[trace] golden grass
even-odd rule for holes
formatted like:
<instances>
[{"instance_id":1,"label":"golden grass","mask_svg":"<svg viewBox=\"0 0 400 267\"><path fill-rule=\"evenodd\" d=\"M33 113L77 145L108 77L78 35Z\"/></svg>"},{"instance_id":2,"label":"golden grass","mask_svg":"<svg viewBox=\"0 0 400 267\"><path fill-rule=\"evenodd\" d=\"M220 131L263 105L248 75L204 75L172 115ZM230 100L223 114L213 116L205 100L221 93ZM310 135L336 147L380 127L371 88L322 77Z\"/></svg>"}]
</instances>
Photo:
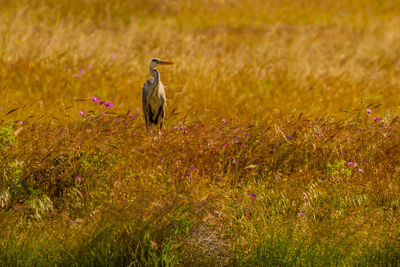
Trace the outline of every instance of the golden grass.
<instances>
[{"instance_id":1,"label":"golden grass","mask_svg":"<svg viewBox=\"0 0 400 267\"><path fill-rule=\"evenodd\" d=\"M230 0L162 1L87 0L83 1L2 1L0 8L0 91L1 146L0 237L0 262L13 265L17 256L20 264L138 264L255 264L251 260L272 264L315 264L394 263L389 245L394 248L400 235L399 212L400 205L398 135L400 51L400 6L398 1L247 1ZM168 109L163 138L155 142L146 136L141 111L141 88L148 76L148 61L154 57L174 61L176 65L160 68L162 81L167 87ZM266 260L263 247L289 252L274 262ZM112 102L115 106L107 110L89 100L93 96Z\"/></svg>"}]
</instances>

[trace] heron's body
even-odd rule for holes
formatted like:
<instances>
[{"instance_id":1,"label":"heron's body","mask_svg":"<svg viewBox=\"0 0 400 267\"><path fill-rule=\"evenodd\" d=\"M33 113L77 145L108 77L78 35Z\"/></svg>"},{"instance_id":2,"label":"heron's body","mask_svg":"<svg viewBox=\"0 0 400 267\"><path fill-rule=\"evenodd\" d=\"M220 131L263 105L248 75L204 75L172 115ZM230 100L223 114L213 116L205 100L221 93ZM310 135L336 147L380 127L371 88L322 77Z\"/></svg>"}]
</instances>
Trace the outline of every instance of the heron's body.
<instances>
[{"instance_id":1,"label":"heron's body","mask_svg":"<svg viewBox=\"0 0 400 267\"><path fill-rule=\"evenodd\" d=\"M142 101L143 112L147 128L148 127L160 125L160 130L161 130L166 110L166 99L165 90L163 85L160 79L160 73L155 67L159 65L166 65L173 64L172 62L168 62L157 59L151 59L149 69L152 77L146 81L143 87Z\"/></svg>"}]
</instances>

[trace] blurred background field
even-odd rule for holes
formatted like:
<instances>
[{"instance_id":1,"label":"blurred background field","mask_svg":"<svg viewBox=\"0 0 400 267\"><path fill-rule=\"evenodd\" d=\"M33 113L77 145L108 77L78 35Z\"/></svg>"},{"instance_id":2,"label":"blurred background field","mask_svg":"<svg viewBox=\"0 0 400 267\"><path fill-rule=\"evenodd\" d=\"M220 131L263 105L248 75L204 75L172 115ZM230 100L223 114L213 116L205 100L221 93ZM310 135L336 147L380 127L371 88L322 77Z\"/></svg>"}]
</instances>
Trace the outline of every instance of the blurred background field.
<instances>
[{"instance_id":1,"label":"blurred background field","mask_svg":"<svg viewBox=\"0 0 400 267\"><path fill-rule=\"evenodd\" d=\"M398 264L400 256L400 141L399 137L400 21L400 1L351 1L257 1L220 0L170 1L78 0L12 1L2 0L0 6L0 265L145 265L250 265ZM154 57L174 61L176 65L160 68L162 81L167 86L168 110L162 138L155 142L146 135L141 110L141 88L148 76L148 61ZM91 101L93 96L114 104L108 109Z\"/></svg>"}]
</instances>

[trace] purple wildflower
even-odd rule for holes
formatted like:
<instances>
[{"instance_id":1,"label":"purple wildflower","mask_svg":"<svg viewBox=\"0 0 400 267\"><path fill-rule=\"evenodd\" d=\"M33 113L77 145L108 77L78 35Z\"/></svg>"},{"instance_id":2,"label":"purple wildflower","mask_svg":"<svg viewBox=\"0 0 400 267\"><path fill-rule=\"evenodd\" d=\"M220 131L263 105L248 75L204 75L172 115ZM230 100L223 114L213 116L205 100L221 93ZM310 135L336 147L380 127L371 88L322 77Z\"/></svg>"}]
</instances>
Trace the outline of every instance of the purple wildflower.
<instances>
[{"instance_id":1,"label":"purple wildflower","mask_svg":"<svg viewBox=\"0 0 400 267\"><path fill-rule=\"evenodd\" d=\"M300 212L299 214L302 218L303 217L306 215L304 212Z\"/></svg>"},{"instance_id":2,"label":"purple wildflower","mask_svg":"<svg viewBox=\"0 0 400 267\"><path fill-rule=\"evenodd\" d=\"M351 162L348 162L348 166L354 166L354 162L353 161L349 161Z\"/></svg>"},{"instance_id":3,"label":"purple wildflower","mask_svg":"<svg viewBox=\"0 0 400 267\"><path fill-rule=\"evenodd\" d=\"M131 114L128 115L133 119L135 119L135 115Z\"/></svg>"},{"instance_id":4,"label":"purple wildflower","mask_svg":"<svg viewBox=\"0 0 400 267\"><path fill-rule=\"evenodd\" d=\"M91 98L92 102L97 103L99 102L99 99L96 97L94 96Z\"/></svg>"},{"instance_id":5,"label":"purple wildflower","mask_svg":"<svg viewBox=\"0 0 400 267\"><path fill-rule=\"evenodd\" d=\"M226 123L227 121L224 117L222 120L223 123Z\"/></svg>"},{"instance_id":6,"label":"purple wildflower","mask_svg":"<svg viewBox=\"0 0 400 267\"><path fill-rule=\"evenodd\" d=\"M108 102L106 105L106 109L107 108L113 107L113 103L112 102Z\"/></svg>"},{"instance_id":7,"label":"purple wildflower","mask_svg":"<svg viewBox=\"0 0 400 267\"><path fill-rule=\"evenodd\" d=\"M227 145L225 141L223 144L223 146L226 146Z\"/></svg>"},{"instance_id":8,"label":"purple wildflower","mask_svg":"<svg viewBox=\"0 0 400 267\"><path fill-rule=\"evenodd\" d=\"M256 193L252 194L254 201L256 198L256 194L254 194Z\"/></svg>"},{"instance_id":9,"label":"purple wildflower","mask_svg":"<svg viewBox=\"0 0 400 267\"><path fill-rule=\"evenodd\" d=\"M380 120L379 116L378 118L377 116L375 119L375 122L379 122Z\"/></svg>"},{"instance_id":10,"label":"purple wildflower","mask_svg":"<svg viewBox=\"0 0 400 267\"><path fill-rule=\"evenodd\" d=\"M246 133L245 136L248 137L249 135L250 134Z\"/></svg>"},{"instance_id":11,"label":"purple wildflower","mask_svg":"<svg viewBox=\"0 0 400 267\"><path fill-rule=\"evenodd\" d=\"M374 112L370 109L366 109L366 112L370 114Z\"/></svg>"},{"instance_id":12,"label":"purple wildflower","mask_svg":"<svg viewBox=\"0 0 400 267\"><path fill-rule=\"evenodd\" d=\"M100 100L99 104L102 105L106 104L105 103L105 101L104 100Z\"/></svg>"}]
</instances>

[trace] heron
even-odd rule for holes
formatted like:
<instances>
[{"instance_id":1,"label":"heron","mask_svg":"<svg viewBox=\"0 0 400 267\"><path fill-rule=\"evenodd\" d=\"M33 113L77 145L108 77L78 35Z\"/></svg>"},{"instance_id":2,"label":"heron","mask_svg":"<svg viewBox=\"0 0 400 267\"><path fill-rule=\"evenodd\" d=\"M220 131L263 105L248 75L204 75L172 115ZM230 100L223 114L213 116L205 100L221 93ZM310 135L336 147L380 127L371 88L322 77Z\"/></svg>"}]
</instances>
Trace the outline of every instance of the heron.
<instances>
[{"instance_id":1,"label":"heron","mask_svg":"<svg viewBox=\"0 0 400 267\"><path fill-rule=\"evenodd\" d=\"M160 75L159 71L155 68L161 65L171 65L175 63L161 60L157 58L155 58L150 61L149 66L149 70L152 77L145 82L143 87L142 96L142 105L146 126L149 131L152 126L157 126L159 123L159 133L161 133L161 130L166 111L166 99L165 90L163 85L160 79Z\"/></svg>"}]
</instances>

